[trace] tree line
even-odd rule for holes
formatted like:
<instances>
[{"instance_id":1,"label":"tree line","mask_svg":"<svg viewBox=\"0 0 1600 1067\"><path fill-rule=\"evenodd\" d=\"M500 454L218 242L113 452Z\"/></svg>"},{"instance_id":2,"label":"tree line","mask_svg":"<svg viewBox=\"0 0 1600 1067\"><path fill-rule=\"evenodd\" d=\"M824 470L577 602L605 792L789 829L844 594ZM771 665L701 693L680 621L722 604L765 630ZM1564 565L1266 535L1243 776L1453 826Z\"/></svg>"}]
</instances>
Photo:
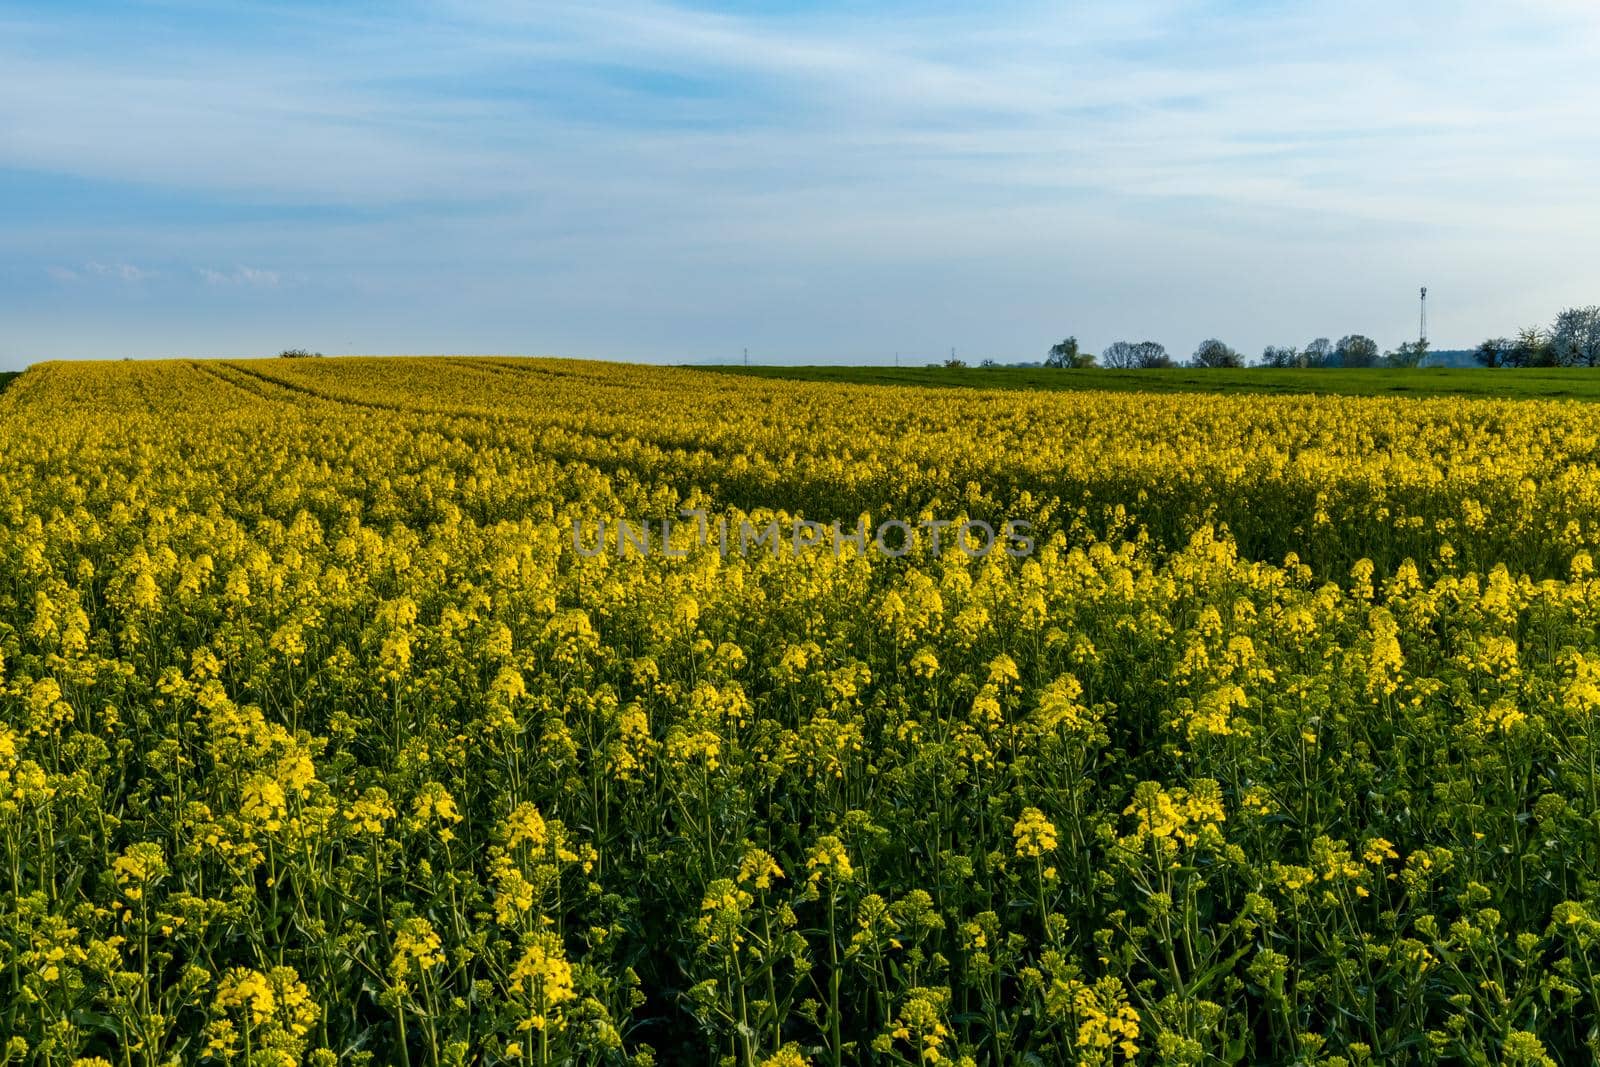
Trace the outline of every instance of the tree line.
<instances>
[{"instance_id":1,"label":"tree line","mask_svg":"<svg viewBox=\"0 0 1600 1067\"><path fill-rule=\"evenodd\" d=\"M1600 366L1600 305L1562 310L1549 328L1526 328L1513 339L1495 338L1484 341L1472 354L1485 367ZM1335 342L1322 336L1301 347L1268 345L1254 366L1273 368L1408 368L1420 366L1431 349L1426 339L1405 342L1385 353L1371 337L1352 333ZM1059 369L1102 367L1110 369L1160 369L1179 366L1162 344L1152 341L1115 341L1097 356L1081 349L1076 337L1068 337L1050 348L1044 366ZM1211 338L1200 343L1184 366L1196 368L1237 368L1250 365L1243 355L1219 339Z\"/></svg>"},{"instance_id":2,"label":"tree line","mask_svg":"<svg viewBox=\"0 0 1600 1067\"><path fill-rule=\"evenodd\" d=\"M1543 367L1600 366L1600 305L1564 309L1548 329L1533 327L1520 331L1515 338L1498 337L1485 340L1474 351L1474 358L1485 367Z\"/></svg>"}]
</instances>

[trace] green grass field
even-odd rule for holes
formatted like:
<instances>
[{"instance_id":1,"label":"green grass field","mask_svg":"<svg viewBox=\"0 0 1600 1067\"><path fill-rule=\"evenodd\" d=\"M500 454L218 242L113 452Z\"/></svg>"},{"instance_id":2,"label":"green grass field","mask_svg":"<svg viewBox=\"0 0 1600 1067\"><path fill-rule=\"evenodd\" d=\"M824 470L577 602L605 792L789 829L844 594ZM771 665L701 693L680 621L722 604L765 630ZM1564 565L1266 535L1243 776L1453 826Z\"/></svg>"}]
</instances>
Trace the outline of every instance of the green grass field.
<instances>
[{"instance_id":1,"label":"green grass field","mask_svg":"<svg viewBox=\"0 0 1600 1067\"><path fill-rule=\"evenodd\" d=\"M1093 370L896 368L841 366L745 367L739 366L708 366L695 369L768 378L926 387L967 387L1001 389L1087 389L1120 391L1403 396L1467 395L1600 400L1600 368L1571 368L1500 370L1452 368L1409 370L1297 370L1251 369Z\"/></svg>"}]
</instances>

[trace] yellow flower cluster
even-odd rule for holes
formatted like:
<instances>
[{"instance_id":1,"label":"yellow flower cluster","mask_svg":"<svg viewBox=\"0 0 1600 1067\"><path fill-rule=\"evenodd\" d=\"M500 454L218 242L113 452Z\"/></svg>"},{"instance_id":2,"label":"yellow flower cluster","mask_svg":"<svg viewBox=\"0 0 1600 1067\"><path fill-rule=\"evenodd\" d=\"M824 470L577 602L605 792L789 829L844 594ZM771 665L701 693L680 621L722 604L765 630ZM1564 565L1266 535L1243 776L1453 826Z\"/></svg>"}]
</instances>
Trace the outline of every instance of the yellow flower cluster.
<instances>
[{"instance_id":1,"label":"yellow flower cluster","mask_svg":"<svg viewBox=\"0 0 1600 1067\"><path fill-rule=\"evenodd\" d=\"M526 1013L518 1024L518 1030L560 1030L567 1024L563 1007L576 999L573 983L573 973L557 938L551 934L537 934L523 952L510 972L509 984L512 991L526 1007Z\"/></svg>"},{"instance_id":2,"label":"yellow flower cluster","mask_svg":"<svg viewBox=\"0 0 1600 1067\"><path fill-rule=\"evenodd\" d=\"M1130 849L1139 850L1149 841L1180 843L1188 847L1204 842L1220 840L1220 826L1226 819L1220 786L1215 780L1199 779L1189 788L1164 789L1158 782L1146 781L1137 786L1132 800L1123 811L1123 815L1135 817L1134 831L1123 841Z\"/></svg>"},{"instance_id":3,"label":"yellow flower cluster","mask_svg":"<svg viewBox=\"0 0 1600 1067\"><path fill-rule=\"evenodd\" d=\"M395 981L402 981L409 976L421 974L443 964L444 957L441 951L442 940L427 919L413 916L396 924L392 937L392 956L390 966L390 974Z\"/></svg>"},{"instance_id":4,"label":"yellow flower cluster","mask_svg":"<svg viewBox=\"0 0 1600 1067\"><path fill-rule=\"evenodd\" d=\"M843 842L835 835L825 835L819 839L806 858L809 882L813 887L824 881L835 884L851 879L854 873L854 869Z\"/></svg>"},{"instance_id":5,"label":"yellow flower cluster","mask_svg":"<svg viewBox=\"0 0 1600 1067\"><path fill-rule=\"evenodd\" d=\"M1027 858L1040 858L1056 849L1057 841L1055 827L1038 808L1031 807L1024 810L1013 826L1016 856Z\"/></svg>"}]
</instances>

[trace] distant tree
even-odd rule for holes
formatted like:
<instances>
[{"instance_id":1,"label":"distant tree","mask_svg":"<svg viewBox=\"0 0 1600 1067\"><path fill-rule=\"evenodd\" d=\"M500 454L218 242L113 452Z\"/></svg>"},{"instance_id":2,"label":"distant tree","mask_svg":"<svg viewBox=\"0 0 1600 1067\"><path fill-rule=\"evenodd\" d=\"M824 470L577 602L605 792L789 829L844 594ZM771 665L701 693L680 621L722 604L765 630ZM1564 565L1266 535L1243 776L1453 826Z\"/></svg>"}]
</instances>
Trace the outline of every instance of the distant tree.
<instances>
[{"instance_id":1,"label":"distant tree","mask_svg":"<svg viewBox=\"0 0 1600 1067\"><path fill-rule=\"evenodd\" d=\"M1168 355L1164 346L1152 341L1142 341L1136 347L1136 365L1141 369L1162 369L1169 368L1175 365L1173 361Z\"/></svg>"},{"instance_id":2,"label":"distant tree","mask_svg":"<svg viewBox=\"0 0 1600 1067\"><path fill-rule=\"evenodd\" d=\"M1079 369L1093 366L1095 362L1094 354L1082 352L1075 337L1068 337L1050 348L1044 367L1056 369Z\"/></svg>"},{"instance_id":3,"label":"distant tree","mask_svg":"<svg viewBox=\"0 0 1600 1067\"><path fill-rule=\"evenodd\" d=\"M1243 360L1239 353L1220 340L1214 338L1203 341L1194 352L1189 365L1198 368L1237 368L1243 366Z\"/></svg>"},{"instance_id":4,"label":"distant tree","mask_svg":"<svg viewBox=\"0 0 1600 1067\"><path fill-rule=\"evenodd\" d=\"M985 358L980 361L979 367L986 369L992 369L997 368L1001 365L997 361L991 358Z\"/></svg>"},{"instance_id":5,"label":"distant tree","mask_svg":"<svg viewBox=\"0 0 1600 1067\"><path fill-rule=\"evenodd\" d=\"M1506 365L1514 367L1547 367L1557 365L1556 350L1548 336L1539 327L1526 327L1520 331L1508 354Z\"/></svg>"},{"instance_id":6,"label":"distant tree","mask_svg":"<svg viewBox=\"0 0 1600 1067\"><path fill-rule=\"evenodd\" d=\"M1302 366L1317 368L1324 368L1337 365L1334 361L1335 357L1335 350L1331 341L1325 337L1319 337L1310 342L1302 352Z\"/></svg>"},{"instance_id":7,"label":"distant tree","mask_svg":"<svg viewBox=\"0 0 1600 1067\"><path fill-rule=\"evenodd\" d=\"M1291 346L1279 346L1269 345L1263 350L1261 361L1262 367L1279 368L1304 367L1304 358L1298 348Z\"/></svg>"},{"instance_id":8,"label":"distant tree","mask_svg":"<svg viewBox=\"0 0 1600 1067\"><path fill-rule=\"evenodd\" d=\"M953 356L944 360L943 365L944 369L966 369L967 365L965 361Z\"/></svg>"},{"instance_id":9,"label":"distant tree","mask_svg":"<svg viewBox=\"0 0 1600 1067\"><path fill-rule=\"evenodd\" d=\"M1473 350L1473 359L1483 366L1489 368L1515 365L1512 361L1512 354L1516 343L1506 337L1487 339Z\"/></svg>"},{"instance_id":10,"label":"distant tree","mask_svg":"<svg viewBox=\"0 0 1600 1067\"><path fill-rule=\"evenodd\" d=\"M312 352L305 349L288 349L279 353L279 358L319 358L323 356L320 352Z\"/></svg>"},{"instance_id":11,"label":"distant tree","mask_svg":"<svg viewBox=\"0 0 1600 1067\"><path fill-rule=\"evenodd\" d=\"M1566 308L1557 317L1548 334L1556 362L1563 366L1600 366L1600 306Z\"/></svg>"},{"instance_id":12,"label":"distant tree","mask_svg":"<svg viewBox=\"0 0 1600 1067\"><path fill-rule=\"evenodd\" d=\"M1334 354L1338 366L1348 368L1367 368L1376 365L1380 354L1379 346L1371 339L1363 335L1347 335L1338 342Z\"/></svg>"},{"instance_id":13,"label":"distant tree","mask_svg":"<svg viewBox=\"0 0 1600 1067\"><path fill-rule=\"evenodd\" d=\"M1391 368L1402 369L1414 368L1421 365L1429 352L1429 344L1424 338L1413 342L1403 342L1393 351L1385 354L1383 358L1384 365Z\"/></svg>"},{"instance_id":14,"label":"distant tree","mask_svg":"<svg viewBox=\"0 0 1600 1067\"><path fill-rule=\"evenodd\" d=\"M1130 369L1138 366L1137 359L1137 347L1134 343L1125 341L1117 341L1108 346L1101 354L1101 362L1105 367L1113 369Z\"/></svg>"},{"instance_id":15,"label":"distant tree","mask_svg":"<svg viewBox=\"0 0 1600 1067\"><path fill-rule=\"evenodd\" d=\"M1151 341L1135 342L1119 341L1109 346L1101 355L1103 366L1118 369L1156 369L1174 366L1163 345Z\"/></svg>"}]
</instances>

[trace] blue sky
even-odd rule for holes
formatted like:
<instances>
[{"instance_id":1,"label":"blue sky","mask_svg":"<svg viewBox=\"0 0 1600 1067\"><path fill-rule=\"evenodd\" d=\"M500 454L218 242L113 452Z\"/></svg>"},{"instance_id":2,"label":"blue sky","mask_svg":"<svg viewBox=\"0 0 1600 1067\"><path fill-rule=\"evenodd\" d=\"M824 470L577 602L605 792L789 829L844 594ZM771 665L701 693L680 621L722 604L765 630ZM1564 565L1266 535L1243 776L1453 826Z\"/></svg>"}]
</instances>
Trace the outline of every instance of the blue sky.
<instances>
[{"instance_id":1,"label":"blue sky","mask_svg":"<svg viewBox=\"0 0 1600 1067\"><path fill-rule=\"evenodd\" d=\"M1160 340L1181 356L1212 335L1245 350L1363 331L1387 347L1415 335L1417 286L1428 284L1434 344L1451 348L1548 320L1564 305L1600 302L1600 6L1586 0L1276 2L1272 0L942 3L564 2L7 2L0 10L0 369L48 358L261 355L296 345L328 352L490 352L683 361L846 362L934 359L954 346L965 358L1032 359L1068 332L1096 351L1117 338Z\"/></svg>"}]
</instances>

